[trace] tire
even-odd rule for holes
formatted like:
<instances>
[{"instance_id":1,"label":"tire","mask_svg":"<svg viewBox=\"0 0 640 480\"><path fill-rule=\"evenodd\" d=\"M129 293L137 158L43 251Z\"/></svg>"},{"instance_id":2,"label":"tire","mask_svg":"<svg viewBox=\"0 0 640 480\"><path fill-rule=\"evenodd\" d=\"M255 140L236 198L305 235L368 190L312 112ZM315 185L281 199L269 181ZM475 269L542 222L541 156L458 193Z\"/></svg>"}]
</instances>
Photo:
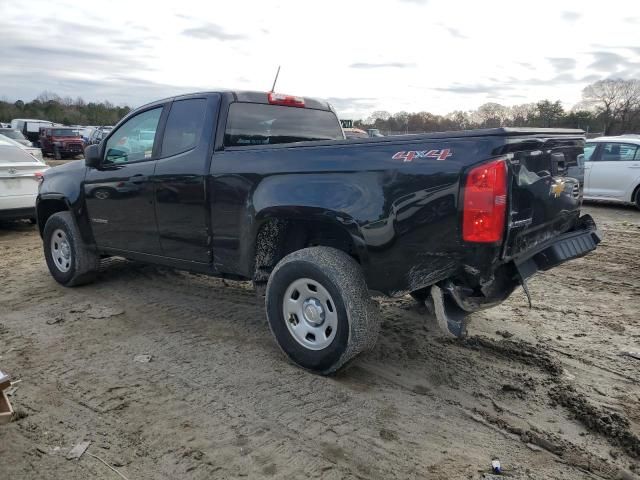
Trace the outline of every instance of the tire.
<instances>
[{"instance_id":1,"label":"tire","mask_svg":"<svg viewBox=\"0 0 640 480\"><path fill-rule=\"evenodd\" d=\"M65 211L56 213L47 220L43 234L43 244L46 262L52 276L59 283L68 287L81 285L93 281L99 266L99 258L96 253L87 246L82 239L79 231L72 218L71 214Z\"/></svg>"},{"instance_id":2,"label":"tire","mask_svg":"<svg viewBox=\"0 0 640 480\"><path fill-rule=\"evenodd\" d=\"M635 197L634 201L635 205L639 210L640 208L640 186L636 188Z\"/></svg>"},{"instance_id":3,"label":"tire","mask_svg":"<svg viewBox=\"0 0 640 480\"><path fill-rule=\"evenodd\" d=\"M275 267L268 280L266 294L266 312L271 331L283 352L295 364L310 371L324 375L335 373L362 352L374 348L380 327L380 321L376 306L371 299L359 264L347 254L337 249L326 247L313 247L296 251L284 257ZM313 334L313 338L301 335L306 330ZM285 319L285 311L296 311L296 315L287 314ZM321 314L318 305L322 305Z\"/></svg>"}]
</instances>

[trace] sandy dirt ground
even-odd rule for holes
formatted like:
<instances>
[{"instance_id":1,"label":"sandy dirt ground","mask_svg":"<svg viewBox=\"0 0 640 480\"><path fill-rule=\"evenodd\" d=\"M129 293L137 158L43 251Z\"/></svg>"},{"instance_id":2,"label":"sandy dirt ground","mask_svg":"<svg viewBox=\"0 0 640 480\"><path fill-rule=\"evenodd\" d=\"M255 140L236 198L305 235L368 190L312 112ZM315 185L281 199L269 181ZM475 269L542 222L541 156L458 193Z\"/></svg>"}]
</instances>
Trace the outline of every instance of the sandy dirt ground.
<instances>
[{"instance_id":1,"label":"sandy dirt ground","mask_svg":"<svg viewBox=\"0 0 640 480\"><path fill-rule=\"evenodd\" d=\"M459 479L489 478L491 458L498 457L509 479L639 478L640 472L640 361L622 352L640 350L640 210L597 205L587 207L606 235L596 253L536 277L529 283L534 307L530 309L520 288L503 306L474 315L467 340L450 340L437 334L433 319L410 298L380 299L383 324L377 347L335 378L311 375L287 363L270 335L263 308L248 284L228 282L119 260L109 261L96 284L73 289L62 288L48 275L36 229L26 223L0 226L0 368L19 380L11 398L18 417L0 429L0 476L9 479L122 479L99 458L129 479L321 478L326 479ZM70 448L86 439L92 443L80 460L66 460ZM135 361L137 355L151 355L150 363Z\"/></svg>"}]
</instances>

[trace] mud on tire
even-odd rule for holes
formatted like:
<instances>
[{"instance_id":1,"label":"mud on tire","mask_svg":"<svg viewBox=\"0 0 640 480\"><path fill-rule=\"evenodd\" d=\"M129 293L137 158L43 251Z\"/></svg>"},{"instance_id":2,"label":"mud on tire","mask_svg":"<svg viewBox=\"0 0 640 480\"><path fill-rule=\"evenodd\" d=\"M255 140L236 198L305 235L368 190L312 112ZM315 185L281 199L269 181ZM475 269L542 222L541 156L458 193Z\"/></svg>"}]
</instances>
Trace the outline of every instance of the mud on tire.
<instances>
[{"instance_id":1,"label":"mud on tire","mask_svg":"<svg viewBox=\"0 0 640 480\"><path fill-rule=\"evenodd\" d=\"M342 251L327 247L312 247L296 251L284 257L276 266L270 276L266 292L266 311L271 330L283 352L296 364L308 370L325 375L334 373L362 352L374 347L380 327L380 321L376 305L371 299L360 267L354 259ZM295 331L299 324L304 328L311 326L310 331L323 337L307 341ZM286 315L287 307L294 310L304 305L310 306L312 315L307 315L308 310L298 310L296 315ZM286 307L285 302L292 302L293 306Z\"/></svg>"},{"instance_id":2,"label":"mud on tire","mask_svg":"<svg viewBox=\"0 0 640 480\"><path fill-rule=\"evenodd\" d=\"M99 266L99 256L85 244L69 212L58 212L50 217L46 222L43 234L43 244L46 262L50 272L54 279L62 285L70 287L85 284L93 281Z\"/></svg>"}]
</instances>

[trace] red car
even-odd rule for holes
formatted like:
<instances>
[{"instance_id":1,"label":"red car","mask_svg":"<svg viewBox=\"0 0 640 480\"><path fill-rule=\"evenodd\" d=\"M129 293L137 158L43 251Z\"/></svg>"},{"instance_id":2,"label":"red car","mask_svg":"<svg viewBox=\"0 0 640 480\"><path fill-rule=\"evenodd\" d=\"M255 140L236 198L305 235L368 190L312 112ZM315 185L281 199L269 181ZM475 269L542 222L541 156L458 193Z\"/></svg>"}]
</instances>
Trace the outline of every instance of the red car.
<instances>
[{"instance_id":1,"label":"red car","mask_svg":"<svg viewBox=\"0 0 640 480\"><path fill-rule=\"evenodd\" d=\"M83 143L79 130L73 128L63 127L41 127L39 139L43 155L51 155L58 159L76 156L83 153Z\"/></svg>"}]
</instances>

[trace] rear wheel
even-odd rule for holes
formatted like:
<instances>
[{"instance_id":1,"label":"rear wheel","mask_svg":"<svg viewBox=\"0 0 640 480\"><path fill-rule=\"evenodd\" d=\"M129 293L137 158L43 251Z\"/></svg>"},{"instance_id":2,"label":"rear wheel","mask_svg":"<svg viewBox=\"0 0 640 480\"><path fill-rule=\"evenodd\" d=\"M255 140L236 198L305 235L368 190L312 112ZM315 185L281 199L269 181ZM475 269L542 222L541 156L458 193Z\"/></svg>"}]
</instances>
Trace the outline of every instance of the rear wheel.
<instances>
[{"instance_id":1,"label":"rear wheel","mask_svg":"<svg viewBox=\"0 0 640 480\"><path fill-rule=\"evenodd\" d=\"M99 259L95 252L88 248L84 242L69 212L58 212L50 217L46 223L43 234L43 243L46 261L50 272L56 281L65 286L74 286L92 282L99 265Z\"/></svg>"},{"instance_id":2,"label":"rear wheel","mask_svg":"<svg viewBox=\"0 0 640 480\"><path fill-rule=\"evenodd\" d=\"M277 264L268 281L266 293L266 309L270 328L283 352L296 364L314 372L326 375L336 372L363 351L375 346L380 324L377 310L370 297L359 264L352 258L341 250L325 247L313 247L296 251L286 256Z\"/></svg>"}]
</instances>

